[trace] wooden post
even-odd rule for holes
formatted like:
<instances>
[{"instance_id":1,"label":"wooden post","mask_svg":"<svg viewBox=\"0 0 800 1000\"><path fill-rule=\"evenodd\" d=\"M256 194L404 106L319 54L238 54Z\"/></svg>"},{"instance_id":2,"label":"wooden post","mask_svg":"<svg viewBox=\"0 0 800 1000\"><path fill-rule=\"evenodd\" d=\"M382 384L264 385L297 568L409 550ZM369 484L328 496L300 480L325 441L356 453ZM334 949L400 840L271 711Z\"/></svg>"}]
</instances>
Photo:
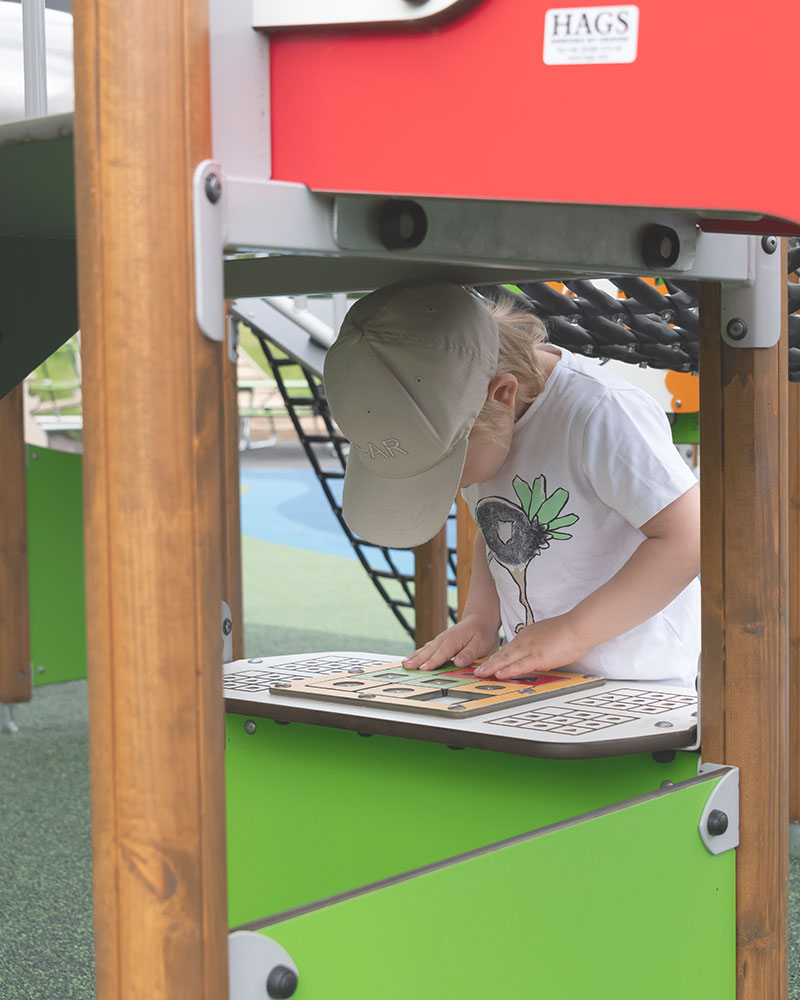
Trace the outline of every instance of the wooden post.
<instances>
[{"instance_id":1,"label":"wooden post","mask_svg":"<svg viewBox=\"0 0 800 1000\"><path fill-rule=\"evenodd\" d=\"M720 286L714 283L700 283L700 340L703 646L701 719L703 760L740 767L740 846L737 851L737 1000L779 999L787 996L788 843L787 596L787 348L784 330L780 343L773 348L739 349L725 346L720 333Z\"/></svg>"},{"instance_id":2,"label":"wooden post","mask_svg":"<svg viewBox=\"0 0 800 1000\"><path fill-rule=\"evenodd\" d=\"M23 429L23 388L21 384L0 399L0 506L0 706L30 701L31 693L29 598L28 581L26 490L26 459Z\"/></svg>"},{"instance_id":3,"label":"wooden post","mask_svg":"<svg viewBox=\"0 0 800 1000\"><path fill-rule=\"evenodd\" d=\"M415 642L418 648L447 628L447 539L445 526L429 541L414 549L415 559Z\"/></svg>"},{"instance_id":4,"label":"wooden post","mask_svg":"<svg viewBox=\"0 0 800 1000\"><path fill-rule=\"evenodd\" d=\"M79 0L75 7L76 147L76 205L84 376L84 485L97 1000L223 1000L228 996L220 611L224 588L222 525L223 346L200 335L194 320L191 178L197 163L210 155L208 4L199 0L164 0L160 3Z\"/></svg>"},{"instance_id":5,"label":"wooden post","mask_svg":"<svg viewBox=\"0 0 800 1000\"><path fill-rule=\"evenodd\" d=\"M478 529L466 503L459 493L456 503L457 509L456 579L457 583L458 620L461 620L469 589L475 540Z\"/></svg>"},{"instance_id":6,"label":"wooden post","mask_svg":"<svg viewBox=\"0 0 800 1000\"><path fill-rule=\"evenodd\" d=\"M233 627L232 640L232 660L242 659L244 655L243 592L241 544L240 488L238 393L237 388L237 366L229 357L229 344L232 333L230 320L226 319L226 338L222 393L224 418L225 488L225 513L224 558L226 585L225 598L231 610Z\"/></svg>"},{"instance_id":7,"label":"wooden post","mask_svg":"<svg viewBox=\"0 0 800 1000\"><path fill-rule=\"evenodd\" d=\"M794 383L789 385L789 455L790 495L789 552L790 657L790 701L789 705L790 771L790 821L795 824L800 823L800 384Z\"/></svg>"},{"instance_id":8,"label":"wooden post","mask_svg":"<svg viewBox=\"0 0 800 1000\"><path fill-rule=\"evenodd\" d=\"M790 383L788 387L789 407L789 585L789 669L790 673L789 690L789 778L790 784L789 805L790 821L794 824L800 824L800 383ZM793 273L788 280L797 282L797 276Z\"/></svg>"}]
</instances>

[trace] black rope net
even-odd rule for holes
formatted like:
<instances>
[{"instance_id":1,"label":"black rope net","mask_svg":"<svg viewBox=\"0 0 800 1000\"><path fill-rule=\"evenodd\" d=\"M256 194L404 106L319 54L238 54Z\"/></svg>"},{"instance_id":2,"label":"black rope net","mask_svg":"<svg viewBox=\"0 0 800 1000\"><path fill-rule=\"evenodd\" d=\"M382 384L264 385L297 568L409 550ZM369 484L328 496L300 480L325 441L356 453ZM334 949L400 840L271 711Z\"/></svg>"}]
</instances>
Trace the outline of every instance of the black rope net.
<instances>
[{"instance_id":1,"label":"black rope net","mask_svg":"<svg viewBox=\"0 0 800 1000\"><path fill-rule=\"evenodd\" d=\"M520 308L534 311L547 325L550 342L574 352L603 361L616 360L631 364L696 374L698 370L698 283L694 281L616 277L608 279L617 292L616 296L589 280L567 280L563 284L541 282L502 287L512 292ZM233 313L255 333L293 426L329 504L367 575L406 632L414 638L414 551L373 545L352 533L344 519L340 502L349 444L339 431L328 408L320 372L305 366L297 356L286 356L283 344L272 341L269 330L248 321L244 312ZM800 381L800 285L800 238L790 240L788 301L789 321L789 380ZM456 587L455 509L448 518L448 588ZM290 386L283 374L290 365L294 376L299 362L306 388L298 393L295 376ZM485 297L497 296L499 286L477 286L474 290ZM311 414L320 419L325 431L310 430L305 417ZM449 620L456 622L457 609L448 601Z\"/></svg>"}]
</instances>

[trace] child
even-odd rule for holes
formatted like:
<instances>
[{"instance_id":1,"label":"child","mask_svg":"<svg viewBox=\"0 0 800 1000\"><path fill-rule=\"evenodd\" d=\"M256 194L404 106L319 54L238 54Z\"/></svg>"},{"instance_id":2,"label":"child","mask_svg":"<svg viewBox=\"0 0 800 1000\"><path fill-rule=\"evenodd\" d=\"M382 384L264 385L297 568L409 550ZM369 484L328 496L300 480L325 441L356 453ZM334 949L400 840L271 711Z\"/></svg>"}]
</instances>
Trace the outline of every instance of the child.
<instances>
[{"instance_id":1,"label":"child","mask_svg":"<svg viewBox=\"0 0 800 1000\"><path fill-rule=\"evenodd\" d=\"M536 317L502 303L487 303L458 285L429 282L403 282L366 295L351 308L325 361L325 385L332 413L351 445L344 484L343 513L352 530L372 543L406 548L426 541L443 526L459 487L478 525L469 592L462 619L403 661L407 668L431 670L451 660L461 668L485 656L475 675L507 679L566 666L616 679L645 679L693 687L699 652L699 500L696 480L673 446L666 416L649 396L602 367L545 342L545 327ZM495 653L500 623L507 642Z\"/></svg>"}]
</instances>

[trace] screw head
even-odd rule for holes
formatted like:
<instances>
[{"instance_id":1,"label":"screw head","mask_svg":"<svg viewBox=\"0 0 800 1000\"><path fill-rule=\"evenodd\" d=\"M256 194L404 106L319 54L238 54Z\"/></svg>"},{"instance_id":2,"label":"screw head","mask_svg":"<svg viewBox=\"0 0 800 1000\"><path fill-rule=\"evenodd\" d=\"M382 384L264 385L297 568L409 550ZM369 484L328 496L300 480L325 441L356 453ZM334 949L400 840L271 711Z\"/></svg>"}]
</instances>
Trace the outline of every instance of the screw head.
<instances>
[{"instance_id":1,"label":"screw head","mask_svg":"<svg viewBox=\"0 0 800 1000\"><path fill-rule=\"evenodd\" d=\"M418 203L407 199L387 199L380 207L378 214L378 235L384 247L389 250L412 249L420 245L427 234L428 225L426 213Z\"/></svg>"},{"instance_id":2,"label":"screw head","mask_svg":"<svg viewBox=\"0 0 800 1000\"><path fill-rule=\"evenodd\" d=\"M231 634L232 630L232 622L230 618L225 618L223 622L222 630L224 635L227 636Z\"/></svg>"},{"instance_id":3,"label":"screw head","mask_svg":"<svg viewBox=\"0 0 800 1000\"><path fill-rule=\"evenodd\" d=\"M244 726L244 731L249 735L255 734L257 728L256 724L254 720L249 719L245 721Z\"/></svg>"},{"instance_id":4,"label":"screw head","mask_svg":"<svg viewBox=\"0 0 800 1000\"><path fill-rule=\"evenodd\" d=\"M721 810L715 809L710 812L707 818L707 830L710 836L719 836L725 833L728 827L729 820L727 814Z\"/></svg>"},{"instance_id":5,"label":"screw head","mask_svg":"<svg viewBox=\"0 0 800 1000\"><path fill-rule=\"evenodd\" d=\"M771 255L771 254L775 253L778 247L778 238L774 236L762 236L761 245L764 252Z\"/></svg>"},{"instance_id":6,"label":"screw head","mask_svg":"<svg viewBox=\"0 0 800 1000\"><path fill-rule=\"evenodd\" d=\"M726 329L727 334L730 339L738 341L743 339L746 335L748 331L747 323L742 318L734 317L728 323Z\"/></svg>"},{"instance_id":7,"label":"screw head","mask_svg":"<svg viewBox=\"0 0 800 1000\"><path fill-rule=\"evenodd\" d=\"M274 1000L285 1000L293 995L298 985L298 978L296 973L291 969L283 965L277 965L270 972L266 982L266 988L268 996Z\"/></svg>"},{"instance_id":8,"label":"screw head","mask_svg":"<svg viewBox=\"0 0 800 1000\"><path fill-rule=\"evenodd\" d=\"M218 174L214 173L209 173L205 179L205 190L208 200L212 203L217 203L220 199L222 191L222 183Z\"/></svg>"},{"instance_id":9,"label":"screw head","mask_svg":"<svg viewBox=\"0 0 800 1000\"><path fill-rule=\"evenodd\" d=\"M661 266L672 267L676 262L680 254L680 239L676 231L669 227L657 224L653 224L646 227L642 235L641 251L643 260L647 266L656 268Z\"/></svg>"}]
</instances>

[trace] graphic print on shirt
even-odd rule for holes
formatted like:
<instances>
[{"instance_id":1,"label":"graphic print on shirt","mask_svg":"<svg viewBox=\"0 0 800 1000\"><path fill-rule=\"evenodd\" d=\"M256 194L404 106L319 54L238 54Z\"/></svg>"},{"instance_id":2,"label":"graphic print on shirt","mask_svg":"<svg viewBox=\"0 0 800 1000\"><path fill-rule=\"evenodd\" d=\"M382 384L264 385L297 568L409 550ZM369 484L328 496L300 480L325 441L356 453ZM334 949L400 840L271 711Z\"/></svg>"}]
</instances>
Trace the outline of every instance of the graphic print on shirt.
<instances>
[{"instance_id":1,"label":"graphic print on shirt","mask_svg":"<svg viewBox=\"0 0 800 1000\"><path fill-rule=\"evenodd\" d=\"M560 515L569 500L569 491L559 487L548 497L545 475L540 475L529 484L519 476L514 477L512 485L520 504L515 504L503 497L484 497L477 502L475 509L476 522L486 542L489 565L493 560L506 569L518 587L525 620L514 628L515 633L535 621L527 596L526 583L528 567L534 558L550 546L550 540L566 540L572 538L571 534L560 530L577 522L580 517L573 513Z\"/></svg>"}]
</instances>

